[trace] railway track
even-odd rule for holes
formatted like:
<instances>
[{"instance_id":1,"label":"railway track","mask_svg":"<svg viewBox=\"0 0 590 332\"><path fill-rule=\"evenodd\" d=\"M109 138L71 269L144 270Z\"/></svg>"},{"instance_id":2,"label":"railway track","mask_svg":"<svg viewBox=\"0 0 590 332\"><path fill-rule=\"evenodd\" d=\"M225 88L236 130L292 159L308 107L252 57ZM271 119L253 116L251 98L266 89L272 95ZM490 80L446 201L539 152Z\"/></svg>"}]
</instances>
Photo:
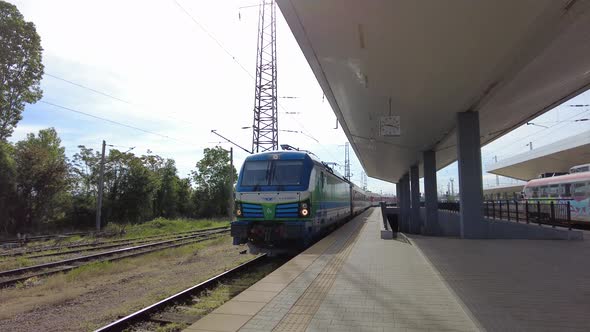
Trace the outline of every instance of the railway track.
<instances>
[{"instance_id":1,"label":"railway track","mask_svg":"<svg viewBox=\"0 0 590 332\"><path fill-rule=\"evenodd\" d=\"M155 235L143 237L129 238L98 242L78 243L60 246L39 247L35 248L29 248L26 250L7 252L0 254L0 258L7 257L13 257L33 254L34 253L46 251L90 247L95 247L103 245L112 245L117 244L124 245L127 243L143 243L151 241L155 239L162 239L178 237L182 237L203 232L229 228L227 226L223 226L221 227L210 228L206 229L181 232L165 235Z\"/></svg>"},{"instance_id":2,"label":"railway track","mask_svg":"<svg viewBox=\"0 0 590 332\"><path fill-rule=\"evenodd\" d=\"M178 304L190 302L193 297L200 294L206 290L209 290L217 286L220 282L224 282L230 279L235 278L240 274L262 265L270 259L265 255L261 255L242 264L207 280L184 290L156 303L153 304L111 323L94 331L97 332L109 332L122 331L130 327L135 324L148 321L152 321L152 316L157 313Z\"/></svg>"},{"instance_id":3,"label":"railway track","mask_svg":"<svg viewBox=\"0 0 590 332\"><path fill-rule=\"evenodd\" d=\"M0 248L11 248L15 246L18 246L21 241L32 242L42 242L58 238L65 238L73 236L81 236L83 237L91 234L87 232L73 232L71 233L57 234L49 235L27 236L26 239L19 239L15 238L2 240L0 243Z\"/></svg>"},{"instance_id":4,"label":"railway track","mask_svg":"<svg viewBox=\"0 0 590 332\"><path fill-rule=\"evenodd\" d=\"M229 229L223 229L202 234L198 234L183 238L162 241L113 250L64 260L4 271L0 271L0 288L7 287L26 280L33 277L42 277L62 272L66 272L90 263L110 261L110 262L126 258L142 255L161 250L168 249L216 238L224 234L229 232Z\"/></svg>"}]
</instances>

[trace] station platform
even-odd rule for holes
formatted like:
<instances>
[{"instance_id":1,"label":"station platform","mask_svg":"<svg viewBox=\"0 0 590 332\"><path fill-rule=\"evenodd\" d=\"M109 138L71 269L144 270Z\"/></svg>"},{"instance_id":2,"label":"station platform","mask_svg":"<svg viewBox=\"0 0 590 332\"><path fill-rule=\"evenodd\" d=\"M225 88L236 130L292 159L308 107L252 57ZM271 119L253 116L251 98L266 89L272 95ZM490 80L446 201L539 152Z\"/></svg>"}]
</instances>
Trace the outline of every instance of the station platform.
<instances>
[{"instance_id":1,"label":"station platform","mask_svg":"<svg viewBox=\"0 0 590 332\"><path fill-rule=\"evenodd\" d=\"M587 263L590 246L587 241L541 240L470 240L400 235L395 240L380 240L381 209L368 210L288 262L234 298L186 329L191 332L218 331L477 331L523 331L590 331L590 321L586 317L590 310L590 267Z\"/></svg>"}]
</instances>

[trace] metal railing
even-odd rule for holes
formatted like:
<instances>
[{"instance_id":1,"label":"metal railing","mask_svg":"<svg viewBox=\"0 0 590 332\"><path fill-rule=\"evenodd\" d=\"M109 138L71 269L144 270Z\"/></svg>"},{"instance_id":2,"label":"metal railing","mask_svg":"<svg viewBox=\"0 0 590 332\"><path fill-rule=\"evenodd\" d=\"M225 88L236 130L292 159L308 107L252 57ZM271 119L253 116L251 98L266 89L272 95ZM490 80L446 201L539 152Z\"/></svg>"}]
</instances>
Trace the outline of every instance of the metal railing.
<instances>
[{"instance_id":1,"label":"metal railing","mask_svg":"<svg viewBox=\"0 0 590 332\"><path fill-rule=\"evenodd\" d=\"M490 219L511 221L527 223L547 224L553 226L564 226L570 229L575 223L571 218L571 208L569 200L554 199L552 200L490 200L484 201L483 208L483 212L484 216ZM460 212L460 202L438 202L438 210L453 212Z\"/></svg>"},{"instance_id":2,"label":"metal railing","mask_svg":"<svg viewBox=\"0 0 590 332\"><path fill-rule=\"evenodd\" d=\"M565 226L571 229L573 224L571 217L571 209L569 200L562 200L556 199L554 200L498 200L484 201L483 211L485 216L492 219L496 219L528 223L548 224L554 226Z\"/></svg>"},{"instance_id":3,"label":"metal railing","mask_svg":"<svg viewBox=\"0 0 590 332\"><path fill-rule=\"evenodd\" d=\"M460 203L458 202L438 202L438 209L452 212L459 212L460 210Z\"/></svg>"}]
</instances>

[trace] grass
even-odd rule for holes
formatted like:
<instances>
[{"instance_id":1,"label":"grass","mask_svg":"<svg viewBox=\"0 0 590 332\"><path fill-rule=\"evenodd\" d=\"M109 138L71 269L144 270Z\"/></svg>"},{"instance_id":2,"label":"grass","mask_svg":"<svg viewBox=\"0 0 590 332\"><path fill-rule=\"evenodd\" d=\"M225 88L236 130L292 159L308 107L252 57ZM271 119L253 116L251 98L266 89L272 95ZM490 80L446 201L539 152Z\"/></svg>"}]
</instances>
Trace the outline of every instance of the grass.
<instances>
[{"instance_id":1,"label":"grass","mask_svg":"<svg viewBox=\"0 0 590 332\"><path fill-rule=\"evenodd\" d=\"M214 288L206 290L194 297L191 304L169 308L168 311L181 314L184 316L193 316L197 320L208 314L228 301L279 267L283 263L280 261L274 261L239 276L239 278L231 279L223 283L218 283ZM127 331L139 331L150 330L160 332L179 332L186 328L189 324L182 322L176 322L158 326L148 325L148 327L140 325L133 326ZM244 258L242 263L252 258ZM162 316L166 317L165 312ZM157 317L161 314L156 314Z\"/></svg>"},{"instance_id":2,"label":"grass","mask_svg":"<svg viewBox=\"0 0 590 332\"><path fill-rule=\"evenodd\" d=\"M109 223L103 230L104 233L111 234L119 234L124 233L123 238L128 238L143 237L157 235L164 235L174 233L184 232L225 226L229 226L229 221L221 219L173 219L157 218L150 221L138 224L124 225L113 223ZM94 239L90 236L71 235L73 236L60 237L44 241L32 241L27 244L28 247L43 246L50 246L65 245L84 242Z\"/></svg>"},{"instance_id":3,"label":"grass","mask_svg":"<svg viewBox=\"0 0 590 332\"><path fill-rule=\"evenodd\" d=\"M50 240L40 241L36 241L30 242L26 245L29 247L42 246L52 246L65 245L72 244L84 241L86 241L88 237L77 235L71 235L73 236L68 236L49 239ZM58 234L60 233L55 233Z\"/></svg>"},{"instance_id":4,"label":"grass","mask_svg":"<svg viewBox=\"0 0 590 332\"><path fill-rule=\"evenodd\" d=\"M21 268L29 266L34 265L34 262L29 259L29 258L21 256L18 256L16 259L12 260L4 259L0 261L0 270L9 270Z\"/></svg>"},{"instance_id":5,"label":"grass","mask_svg":"<svg viewBox=\"0 0 590 332\"><path fill-rule=\"evenodd\" d=\"M207 247L216 245L228 240L229 235L223 235L218 238L175 248L161 250L141 256L128 258L113 262L94 262L64 273L55 274L46 278L38 278L34 277L17 284L15 288L0 293L0 303L26 298L34 298L35 304L39 306L44 305L59 305L80 296L85 290L86 284L103 277L122 275L131 271L139 271L153 265L162 260L172 260L177 261L181 264L198 259L197 252ZM168 296L170 292L161 292L151 295L148 302L150 303L158 301ZM14 313L0 311L0 320L11 317ZM168 331L176 331L172 329Z\"/></svg>"},{"instance_id":6,"label":"grass","mask_svg":"<svg viewBox=\"0 0 590 332\"><path fill-rule=\"evenodd\" d=\"M173 323L163 326L159 326L156 328L156 332L179 332L188 327L188 324L184 323Z\"/></svg>"},{"instance_id":7,"label":"grass","mask_svg":"<svg viewBox=\"0 0 590 332\"><path fill-rule=\"evenodd\" d=\"M219 244L226 240L223 236L218 238L214 239L173 248L161 250L140 256L128 258L112 262L98 262L87 264L65 273L65 278L67 282L80 281L84 281L101 276L106 275L114 274L141 267L140 266L164 259L171 258L176 258L186 256L188 260L197 251L209 246Z\"/></svg>"},{"instance_id":8,"label":"grass","mask_svg":"<svg viewBox=\"0 0 590 332\"><path fill-rule=\"evenodd\" d=\"M65 275L65 279L69 282L78 281L84 281L104 275L112 274L120 272L127 270L129 266L128 262L120 262L123 264L118 264L118 262L112 262L106 261L104 262L96 262L85 265L82 266L67 272Z\"/></svg>"},{"instance_id":9,"label":"grass","mask_svg":"<svg viewBox=\"0 0 590 332\"><path fill-rule=\"evenodd\" d=\"M267 275L278 267L279 263L271 263L243 275L238 279L233 279L228 282L219 284L213 289L204 291L203 293L199 295L198 301L188 308L186 312L188 314L201 317L209 313L223 304Z\"/></svg>"},{"instance_id":10,"label":"grass","mask_svg":"<svg viewBox=\"0 0 590 332\"><path fill-rule=\"evenodd\" d=\"M151 236L161 236L191 231L220 227L229 226L229 221L221 220L216 220L176 219L172 220L162 218L158 218L151 221L140 224L127 225L109 224L104 231L108 234L120 234L124 233L123 239L139 239ZM60 258L47 258L34 259L23 256L13 260L11 257L4 258L0 258L0 270L6 270L19 268L62 259ZM85 237L75 235L70 237L51 240L43 243L45 246L64 245L87 242L92 243L94 238L89 236ZM66 249L45 250L43 253L54 253ZM39 254L39 252L31 254L34 255ZM28 244L32 247L34 245Z\"/></svg>"},{"instance_id":11,"label":"grass","mask_svg":"<svg viewBox=\"0 0 590 332\"><path fill-rule=\"evenodd\" d=\"M212 220L176 219L172 220L162 218L158 218L151 221L139 224L128 225L110 224L105 228L105 232L108 233L120 234L124 229L124 238L129 238L144 237L158 235L162 235L199 230L218 227L229 226L229 221L221 220Z\"/></svg>"}]
</instances>

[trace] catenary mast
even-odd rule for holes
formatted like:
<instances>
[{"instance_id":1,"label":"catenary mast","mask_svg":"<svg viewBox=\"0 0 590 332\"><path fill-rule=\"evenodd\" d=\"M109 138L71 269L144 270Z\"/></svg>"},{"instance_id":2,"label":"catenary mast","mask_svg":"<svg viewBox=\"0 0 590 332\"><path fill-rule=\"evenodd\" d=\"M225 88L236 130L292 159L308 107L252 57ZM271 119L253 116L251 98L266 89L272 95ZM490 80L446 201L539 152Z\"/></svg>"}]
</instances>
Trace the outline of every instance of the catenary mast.
<instances>
[{"instance_id":1,"label":"catenary mast","mask_svg":"<svg viewBox=\"0 0 590 332\"><path fill-rule=\"evenodd\" d=\"M277 82L276 49L276 6L274 0L262 0L259 6L258 41L256 63L254 113L252 149L253 153L278 150L278 128L277 105Z\"/></svg>"}]
</instances>

